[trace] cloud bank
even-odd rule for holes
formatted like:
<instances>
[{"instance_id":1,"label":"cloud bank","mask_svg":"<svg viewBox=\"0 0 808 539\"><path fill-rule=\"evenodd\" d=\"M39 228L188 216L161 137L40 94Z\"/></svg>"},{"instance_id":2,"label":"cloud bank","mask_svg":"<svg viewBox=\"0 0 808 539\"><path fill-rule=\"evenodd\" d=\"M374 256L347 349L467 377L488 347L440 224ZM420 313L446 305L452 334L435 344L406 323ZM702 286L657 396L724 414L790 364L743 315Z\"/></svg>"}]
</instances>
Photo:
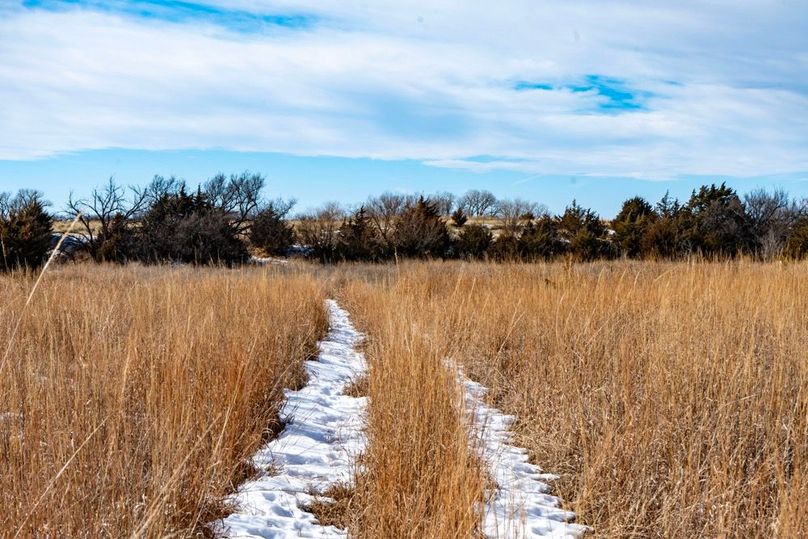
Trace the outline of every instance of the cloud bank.
<instances>
[{"instance_id":1,"label":"cloud bank","mask_svg":"<svg viewBox=\"0 0 808 539\"><path fill-rule=\"evenodd\" d=\"M798 0L635 2L508 0L496 3L461 0L367 2L363 0L240 0L176 1L28 0L0 8L0 160L36 159L60 153L102 148L165 149L218 149L386 159L412 159L438 166L476 170L506 169L541 174L576 174L662 179L686 175L760 176L808 172L808 5Z\"/></svg>"}]
</instances>

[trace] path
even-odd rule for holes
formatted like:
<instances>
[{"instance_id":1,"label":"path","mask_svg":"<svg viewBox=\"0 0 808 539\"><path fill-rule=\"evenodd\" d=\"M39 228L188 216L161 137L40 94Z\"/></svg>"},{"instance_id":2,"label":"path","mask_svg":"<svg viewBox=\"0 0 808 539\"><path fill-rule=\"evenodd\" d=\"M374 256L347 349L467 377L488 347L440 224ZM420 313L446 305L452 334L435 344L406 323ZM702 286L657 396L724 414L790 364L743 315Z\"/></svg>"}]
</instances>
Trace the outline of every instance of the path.
<instances>
[{"instance_id":1,"label":"path","mask_svg":"<svg viewBox=\"0 0 808 539\"><path fill-rule=\"evenodd\" d=\"M458 368L458 377L464 391L466 408L474 422L474 441L488 467L488 475L496 483L489 495L484 510L483 530L486 536L493 539L530 538L575 538L583 536L589 528L569 522L575 518L574 513L561 509L560 500L549 494L551 489L547 482L557 479L555 475L543 473L537 466L530 464L527 450L511 445L512 435L509 430L515 418L485 404L483 399L487 388L466 378Z\"/></svg>"},{"instance_id":2,"label":"path","mask_svg":"<svg viewBox=\"0 0 808 539\"><path fill-rule=\"evenodd\" d=\"M355 469L355 457L364 450L366 441L362 431L368 399L344 396L345 387L364 374L366 367L364 357L354 349L362 337L351 324L347 313L332 300L327 301L331 328L326 338L319 343L319 354L316 360L304 362L309 377L307 385L298 391L287 391L281 418L287 425L279 436L265 445L253 458L253 464L260 470L266 470L260 478L244 483L230 501L237 507L237 511L213 525L215 533L234 538L347 537L346 531L330 526L319 526L314 515L302 509L316 500L312 493L320 493L336 483L351 483Z\"/></svg>"}]
</instances>

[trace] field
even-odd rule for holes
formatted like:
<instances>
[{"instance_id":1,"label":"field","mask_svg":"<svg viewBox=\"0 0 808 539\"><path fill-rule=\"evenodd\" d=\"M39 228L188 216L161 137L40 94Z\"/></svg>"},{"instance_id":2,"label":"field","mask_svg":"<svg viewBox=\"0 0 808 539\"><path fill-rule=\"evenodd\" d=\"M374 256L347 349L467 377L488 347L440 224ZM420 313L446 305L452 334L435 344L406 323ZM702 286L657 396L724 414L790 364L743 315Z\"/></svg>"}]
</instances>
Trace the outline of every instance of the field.
<instances>
[{"instance_id":1,"label":"field","mask_svg":"<svg viewBox=\"0 0 808 539\"><path fill-rule=\"evenodd\" d=\"M283 388L303 384L300 363L311 354L326 325L323 288L311 277L216 270L73 266L48 274L27 308L23 307L33 280L21 277L0 277L0 341L8 351L0 368L0 524L3 536L102 537L193 535L226 510L222 498L251 472L244 463L275 427ZM22 317L16 339L10 341L15 324Z\"/></svg>"},{"instance_id":2,"label":"field","mask_svg":"<svg viewBox=\"0 0 808 539\"><path fill-rule=\"evenodd\" d=\"M519 441L542 467L561 475L555 491L598 536L620 537L671 536L798 537L808 532L805 508L808 484L805 472L808 440L808 330L803 315L808 309L808 269L805 265L616 263L583 265L409 265L387 275L370 274L358 278L366 283L348 288L349 302L378 341L368 351L378 367L371 374L371 409L389 406L404 410L401 417L386 409L388 421L371 416L371 453L387 451L392 454L370 462L370 480L382 482L365 501L372 515L383 512L373 494L401 487L399 495L413 503L442 491L443 484L408 487L408 481L382 481L406 454L398 450L407 430L432 443L429 477L463 477L470 466L466 455L459 456L446 439L459 421L442 407L430 408L432 386L449 382L434 371L446 356L463 363L471 376L491 388L494 404L519 418L515 427ZM436 518L458 523L471 506L459 494L472 487L464 485L430 502ZM391 512L381 530L407 517ZM391 362L401 375L389 381ZM396 366L400 355L411 370ZM404 462L399 468L412 471L414 465ZM400 382L405 375L413 386Z\"/></svg>"},{"instance_id":3,"label":"field","mask_svg":"<svg viewBox=\"0 0 808 539\"><path fill-rule=\"evenodd\" d=\"M366 431L368 442L353 482L327 492L337 503L312 508L322 521L345 527L356 537L481 537L481 510L493 482L473 443L455 366L490 389L488 403L515 417L514 442L528 450L532 462L559 476L552 490L596 537L795 537L808 535L808 323L808 264L722 263L487 264L412 262L397 266L349 265L330 267L290 264L278 269L211 270L76 265L51 269L27 308L23 307L34 276L0 277L0 343L10 343L0 379L0 522L20 535L119 536L189 536L206 533L205 524L227 513L226 495L251 473L246 459L283 427L277 420L283 389L304 384L301 362L313 353L328 324L323 299L335 297L365 334L369 374L350 391L369 397ZM20 331L10 340L21 316Z\"/></svg>"}]
</instances>

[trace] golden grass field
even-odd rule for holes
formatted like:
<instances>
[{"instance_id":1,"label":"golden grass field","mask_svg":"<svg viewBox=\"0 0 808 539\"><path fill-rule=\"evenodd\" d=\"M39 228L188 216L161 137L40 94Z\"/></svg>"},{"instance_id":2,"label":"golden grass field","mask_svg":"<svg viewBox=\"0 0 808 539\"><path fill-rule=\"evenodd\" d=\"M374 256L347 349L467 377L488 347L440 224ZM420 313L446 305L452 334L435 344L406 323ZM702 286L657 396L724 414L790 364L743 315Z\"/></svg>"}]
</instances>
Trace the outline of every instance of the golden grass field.
<instances>
[{"instance_id":1,"label":"golden grass field","mask_svg":"<svg viewBox=\"0 0 808 539\"><path fill-rule=\"evenodd\" d=\"M275 423L283 387L302 383L301 362L315 351L315 344L326 328L322 286L306 275L272 275L259 270L241 271L186 269L93 267L88 265L59 268L46 276L27 310L21 311L33 280L23 277L0 277L0 340L4 352L16 319L22 314L22 323L0 374L0 535L27 537L151 537L195 535L224 511L221 498L250 472L243 465Z\"/></svg>"},{"instance_id":2,"label":"golden grass field","mask_svg":"<svg viewBox=\"0 0 808 539\"><path fill-rule=\"evenodd\" d=\"M599 537L808 537L808 310L808 264L614 263L573 265L408 264L384 274L354 268L352 279L367 283L346 285L347 305L356 311L371 336L371 443L367 477L371 485L362 510L372 515L373 529L406 529L408 512L396 513L377 494L415 508L428 518L421 536L467 536L480 480L468 472L473 460L456 445L458 413L436 405L436 385L452 384L439 369L443 356L462 362L472 378L492 388L493 404L517 416L517 439L543 468L561 475L555 491ZM430 449L413 462L403 430ZM407 471L416 469L423 478L451 478L413 484Z\"/></svg>"},{"instance_id":3,"label":"golden grass field","mask_svg":"<svg viewBox=\"0 0 808 539\"><path fill-rule=\"evenodd\" d=\"M301 383L300 364L325 330L324 296L335 296L368 336L369 379L361 390L369 394L368 446L354 490L340 492L337 511L317 510L324 518L347 525L356 537L479 537L480 502L489 479L468 442L468 423L461 408L455 376L445 366L448 357L463 365L470 377L490 387L492 404L517 417L516 440L544 470L561 475L553 490L597 537L808 537L808 264L764 264L743 261L727 263L608 262L587 264L406 263L399 266L347 265L327 268L293 264L281 269L209 270L167 268L68 266L49 271L27 311L0 378L0 522L21 535L102 536L202 534L201 525L226 511L221 500L245 474L244 459L257 448L277 412L282 388ZM0 277L0 343L6 343L32 283L32 277Z\"/></svg>"}]
</instances>

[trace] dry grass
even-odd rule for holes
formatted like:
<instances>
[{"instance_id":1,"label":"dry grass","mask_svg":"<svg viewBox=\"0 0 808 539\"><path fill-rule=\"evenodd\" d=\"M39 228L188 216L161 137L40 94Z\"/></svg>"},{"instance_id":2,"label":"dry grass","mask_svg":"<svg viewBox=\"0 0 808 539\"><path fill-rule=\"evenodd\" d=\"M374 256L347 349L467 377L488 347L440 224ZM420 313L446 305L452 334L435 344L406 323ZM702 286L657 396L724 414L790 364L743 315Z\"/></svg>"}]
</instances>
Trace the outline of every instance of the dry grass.
<instances>
[{"instance_id":1,"label":"dry grass","mask_svg":"<svg viewBox=\"0 0 808 539\"><path fill-rule=\"evenodd\" d=\"M403 452L435 426L430 394L448 383L436 365L438 356L445 353L463 362L471 376L491 387L495 405L518 416L517 439L545 469L563 475L555 490L598 536L619 537L772 537L808 537L808 317L808 264L619 263L528 265L408 264L382 278L372 271L366 279L381 298L363 312L363 322L378 342L373 345L376 369L371 378L373 442L369 453L390 451L369 467L385 478L379 485L394 492L411 478L397 469ZM434 454L430 469L460 475L469 459L448 452ZM433 484L413 482L406 496L426 500L436 508L448 504ZM375 490L368 512L384 515L400 506L407 515L407 504ZM451 505L474 501L470 499L451 498Z\"/></svg>"},{"instance_id":2,"label":"dry grass","mask_svg":"<svg viewBox=\"0 0 808 539\"><path fill-rule=\"evenodd\" d=\"M276 425L281 388L302 383L302 361L315 351L315 343L326 327L322 288L311 276L275 274L257 269L239 271L159 268L63 267L48 275L23 316L20 332L0 376L0 524L4 535L65 537L186 536L205 534L204 524L228 511L221 500L250 470L242 464ZM6 343L33 280L20 275L0 277L0 343Z\"/></svg>"},{"instance_id":3,"label":"dry grass","mask_svg":"<svg viewBox=\"0 0 808 539\"><path fill-rule=\"evenodd\" d=\"M474 452L469 449L467 425L461 409L456 381L444 366L445 348L442 343L430 341L420 327L421 313L417 304L389 293L384 289L353 281L341 290L344 302L358 324L370 337L365 350L369 363L367 389L370 400L368 427L369 449L362 459L353 499L346 506L350 511L350 529L356 537L435 538L471 537L477 533L479 520L478 502L482 499L483 477Z\"/></svg>"},{"instance_id":4,"label":"dry grass","mask_svg":"<svg viewBox=\"0 0 808 539\"><path fill-rule=\"evenodd\" d=\"M599 537L808 537L808 322L808 264L615 263L522 265L410 263L398 267L351 266L271 273L261 270L63 268L47 277L23 321L17 345L0 378L0 522L13 533L59 536L191 535L224 511L222 496L249 471L239 464L256 449L277 411L280 386L300 383L300 364L324 329L323 290L328 282L369 339L365 347L371 369L366 381L351 390L369 396L368 452L361 459L354 492L339 486L331 493L338 503L317 508L327 521L349 525L355 537L477 537L486 477L468 443L468 431L453 374L444 367L447 356L463 363L469 376L489 386L494 405L517 416L517 440L545 470L562 474L555 491ZM5 342L32 280L0 277L0 342Z\"/></svg>"}]
</instances>

